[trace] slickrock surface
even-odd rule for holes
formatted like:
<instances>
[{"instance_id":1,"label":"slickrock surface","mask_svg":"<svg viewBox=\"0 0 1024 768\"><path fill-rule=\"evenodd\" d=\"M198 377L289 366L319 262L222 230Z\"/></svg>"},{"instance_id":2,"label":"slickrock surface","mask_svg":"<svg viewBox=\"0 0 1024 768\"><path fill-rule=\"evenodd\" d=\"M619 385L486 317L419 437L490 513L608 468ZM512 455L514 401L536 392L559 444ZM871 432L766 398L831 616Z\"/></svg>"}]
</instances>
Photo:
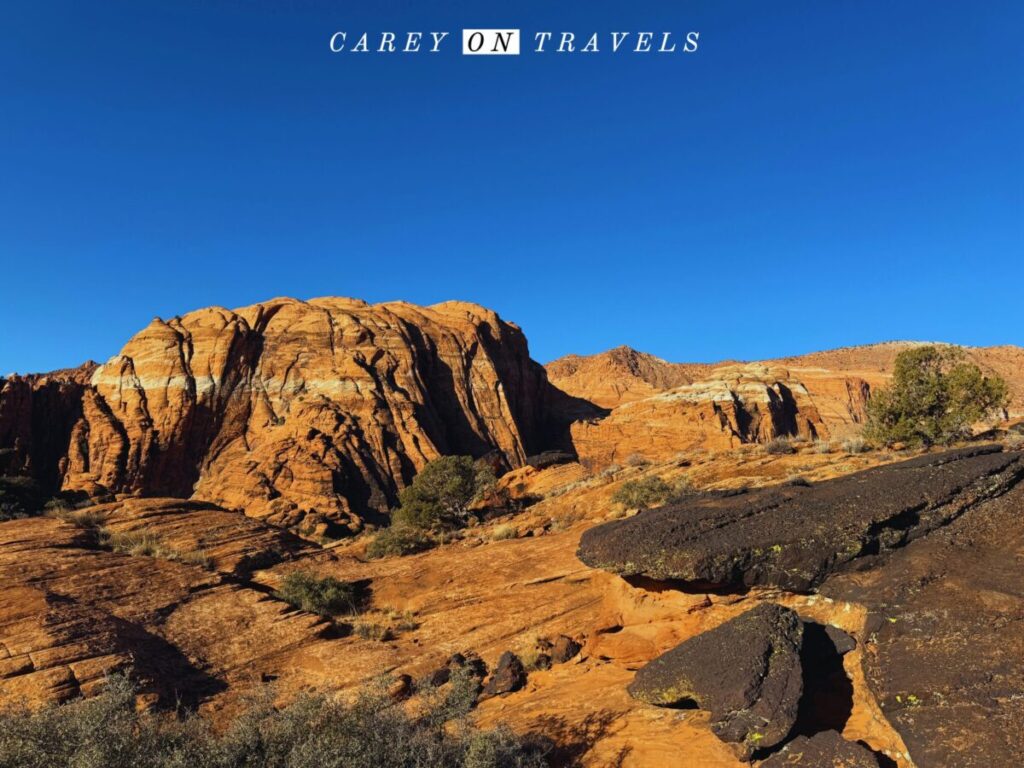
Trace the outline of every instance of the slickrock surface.
<instances>
[{"instance_id":1,"label":"slickrock surface","mask_svg":"<svg viewBox=\"0 0 1024 768\"><path fill-rule=\"evenodd\" d=\"M765 603L709 631L688 640L641 668L627 689L634 697L659 706L678 707L690 701L711 713L711 730L726 742L736 743L742 755L774 746L784 739L795 723L803 684L800 656L803 626L796 613L779 605Z\"/></svg>"},{"instance_id":2,"label":"slickrock surface","mask_svg":"<svg viewBox=\"0 0 1024 768\"><path fill-rule=\"evenodd\" d=\"M999 446L986 446L928 455L805 487L785 486L724 498L703 498L669 505L589 530L582 537L579 556L585 563L624 575L738 588L762 585L801 591L815 587L832 573L855 560L896 548L952 521L972 505L1006 491L1024 476L1024 463L1020 453L1002 453Z\"/></svg>"},{"instance_id":3,"label":"slickrock surface","mask_svg":"<svg viewBox=\"0 0 1024 768\"><path fill-rule=\"evenodd\" d=\"M474 712L483 728L504 724L522 733L540 732L556 740L558 759L590 768L667 768L683 764L708 768L743 768L733 749L712 733L708 712L652 707L630 697L626 690L637 669L681 643L757 606L763 596L708 595L630 585L611 574L587 568L574 558L581 532L608 513L610 495L623 481L650 473L742 473L743 482L768 482L792 472L796 461L814 461L823 476L884 459L872 453L854 457L811 454L799 456L734 457L731 470L722 458L700 457L692 467L627 468L613 478L588 476L578 463L519 470L523 493L544 498L510 520L520 532L512 539L493 537L506 520L469 529L466 538L411 557L363 561L364 538L325 550L310 542L292 555L287 533L238 514L233 532L226 512L199 503L136 498L101 507L108 529L151 531L170 549L186 551L200 541L215 570L188 562L110 552L97 547L94 533L48 517L0 523L0 657L0 702L24 695L33 703L97 690L104 670L132 663L163 703L172 707L179 695L221 724L239 711L248 692L270 679L284 702L308 687L332 691L367 683L381 673L428 676L454 654L479 654L493 670L506 650L525 658L544 639L575 638L583 647L565 662L530 671L523 689L484 700ZM365 583L369 598L357 622L394 628L394 638L382 642L339 627L287 606L271 594L288 572L297 569ZM859 682L844 737L899 754L904 749ZM768 595L809 618L857 633L863 623L859 610L819 599ZM284 561L248 575L235 564L244 539L248 550L286 550ZM851 676L860 668L860 648L843 657Z\"/></svg>"},{"instance_id":4,"label":"slickrock surface","mask_svg":"<svg viewBox=\"0 0 1024 768\"><path fill-rule=\"evenodd\" d=\"M192 705L225 689L231 681L248 678L273 664L272 658L295 647L315 645L325 626L320 618L297 612L260 590L199 566L163 558L118 554L99 548L97 532L47 517L0 523L0 700L57 701L95 690L107 672L132 666L147 690L169 706L177 700ZM264 545L276 554L295 547L287 533L273 529L253 532L260 524L235 514L240 530L230 531L222 516L229 513L179 502L179 520L167 502L153 501L157 509L106 507L114 528L128 529L140 521L165 544L199 536L208 547L215 565L226 565L231 572L238 569L238 542L247 541L245 557L260 557Z\"/></svg>"},{"instance_id":5,"label":"slickrock surface","mask_svg":"<svg viewBox=\"0 0 1024 768\"><path fill-rule=\"evenodd\" d=\"M150 324L88 378L5 381L0 390L0 445L13 447L36 478L58 479L64 489L196 498L315 533L358 531L366 517L394 505L398 492L426 462L443 454L495 454L508 466L521 466L527 457L559 443L569 417L596 410L563 395L548 384L544 369L530 359L521 330L480 306L455 301L424 308L399 302L372 306L358 300L327 298L304 302L283 298L233 311L214 307Z\"/></svg>"},{"instance_id":6,"label":"slickrock surface","mask_svg":"<svg viewBox=\"0 0 1024 768\"><path fill-rule=\"evenodd\" d=\"M211 569L227 574L248 576L252 571L282 562L310 550L308 543L286 531L264 525L257 521L205 502L160 498L154 499L130 499L89 507L87 513L100 519L99 523L106 531L117 534L132 533L147 533L159 539L160 544L172 551L200 555L208 559Z\"/></svg>"}]
</instances>

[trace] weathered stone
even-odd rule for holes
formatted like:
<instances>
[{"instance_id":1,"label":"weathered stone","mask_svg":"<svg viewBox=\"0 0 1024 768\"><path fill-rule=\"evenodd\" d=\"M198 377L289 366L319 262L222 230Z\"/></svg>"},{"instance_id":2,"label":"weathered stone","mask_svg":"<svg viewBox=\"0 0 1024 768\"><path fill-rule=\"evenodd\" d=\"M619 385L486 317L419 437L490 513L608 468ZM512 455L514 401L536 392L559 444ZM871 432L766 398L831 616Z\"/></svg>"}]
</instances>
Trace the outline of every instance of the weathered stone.
<instances>
[{"instance_id":1,"label":"weathered stone","mask_svg":"<svg viewBox=\"0 0 1024 768\"><path fill-rule=\"evenodd\" d=\"M483 696L488 697L510 693L521 689L526 683L527 675L520 659L514 653L507 651L500 658L497 665L483 690Z\"/></svg>"},{"instance_id":2,"label":"weathered stone","mask_svg":"<svg viewBox=\"0 0 1024 768\"><path fill-rule=\"evenodd\" d=\"M826 625L824 630L828 638L832 641L837 654L844 655L856 648L856 641L851 635L832 625Z\"/></svg>"},{"instance_id":3,"label":"weathered stone","mask_svg":"<svg viewBox=\"0 0 1024 768\"><path fill-rule=\"evenodd\" d=\"M782 486L728 498L700 498L669 505L593 528L582 535L578 556L587 564L624 575L685 581L692 584L737 587L771 585L798 591L809 590L852 561L897 548L954 520L966 510L1009 489L1024 473L1024 464L1019 453L1002 453L998 445L954 450L871 469L809 487Z\"/></svg>"},{"instance_id":4,"label":"weathered stone","mask_svg":"<svg viewBox=\"0 0 1024 768\"><path fill-rule=\"evenodd\" d=\"M866 768L878 768L878 761L872 752L859 744L845 740L834 730L817 733L811 737L800 736L791 741L759 765L759 768Z\"/></svg>"},{"instance_id":5,"label":"weathered stone","mask_svg":"<svg viewBox=\"0 0 1024 768\"><path fill-rule=\"evenodd\" d=\"M578 654L581 649L581 645L574 639L564 635L559 635L552 644L550 654L552 663L563 663L569 661Z\"/></svg>"},{"instance_id":6,"label":"weathered stone","mask_svg":"<svg viewBox=\"0 0 1024 768\"><path fill-rule=\"evenodd\" d=\"M796 720L799 701L803 688L800 654L803 626L795 611L767 602L707 632L685 641L640 669L628 689L633 697L658 706L677 707L693 703L710 712L712 729L722 740L735 744L744 755L777 744L786 737Z\"/></svg>"},{"instance_id":7,"label":"weathered stone","mask_svg":"<svg viewBox=\"0 0 1024 768\"><path fill-rule=\"evenodd\" d=\"M414 688L412 679L410 675L402 673L395 676L388 685L387 694L392 700L399 701L403 701L411 696Z\"/></svg>"}]
</instances>

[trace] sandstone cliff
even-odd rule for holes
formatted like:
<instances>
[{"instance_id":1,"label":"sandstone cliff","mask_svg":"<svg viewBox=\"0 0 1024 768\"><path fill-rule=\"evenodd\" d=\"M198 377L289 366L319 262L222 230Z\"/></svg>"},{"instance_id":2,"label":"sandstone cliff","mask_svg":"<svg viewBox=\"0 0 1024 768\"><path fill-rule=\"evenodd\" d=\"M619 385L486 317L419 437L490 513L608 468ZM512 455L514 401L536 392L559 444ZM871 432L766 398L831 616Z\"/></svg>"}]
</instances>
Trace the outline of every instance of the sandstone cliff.
<instances>
[{"instance_id":1,"label":"sandstone cliff","mask_svg":"<svg viewBox=\"0 0 1024 768\"><path fill-rule=\"evenodd\" d=\"M579 421L572 426L573 442L581 459L600 465L619 463L636 454L652 460L667 459L679 452L697 448L728 449L743 443L766 442L777 436L800 436L806 439L829 438L830 431L806 385L785 368L754 365L720 367L713 372L713 377L618 406L606 419ZM851 397L862 398L859 389Z\"/></svg>"},{"instance_id":2,"label":"sandstone cliff","mask_svg":"<svg viewBox=\"0 0 1024 768\"><path fill-rule=\"evenodd\" d=\"M401 302L373 305L352 299L326 298L306 302L283 298L232 311L213 307L168 320L155 319L103 366L74 375L5 381L0 398L0 442L14 453L20 468L69 490L203 499L287 526L359 530L365 518L394 504L398 492L426 462L443 454L493 455L508 467L521 466L527 456L557 444L565 426L562 410L574 404L548 385L544 369L530 359L525 338L519 328L476 304L450 302L424 308Z\"/></svg>"}]
</instances>

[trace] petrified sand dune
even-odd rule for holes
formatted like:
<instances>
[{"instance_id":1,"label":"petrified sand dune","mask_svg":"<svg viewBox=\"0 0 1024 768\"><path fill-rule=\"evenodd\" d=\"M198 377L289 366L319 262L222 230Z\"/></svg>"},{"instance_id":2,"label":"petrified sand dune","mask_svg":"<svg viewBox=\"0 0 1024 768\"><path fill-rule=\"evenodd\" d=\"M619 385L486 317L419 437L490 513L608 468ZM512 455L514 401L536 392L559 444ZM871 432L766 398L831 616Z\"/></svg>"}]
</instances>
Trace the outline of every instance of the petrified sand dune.
<instances>
[{"instance_id":1,"label":"petrified sand dune","mask_svg":"<svg viewBox=\"0 0 1024 768\"><path fill-rule=\"evenodd\" d=\"M806 439L829 438L830 430L804 383L795 379L788 369L759 365L744 365L715 369L715 377L685 385L642 399L624 403L613 410L607 418L578 421L572 425L572 439L580 458L601 465L620 463L635 453L649 460L664 460L684 451L700 448L725 449L752 442L766 442L778 436L800 436ZM865 392L856 383L848 393L850 422L862 415Z\"/></svg>"},{"instance_id":2,"label":"petrified sand dune","mask_svg":"<svg viewBox=\"0 0 1024 768\"><path fill-rule=\"evenodd\" d=\"M426 462L443 454L496 455L507 467L521 466L529 455L561 444L574 403L549 385L543 368L531 360L521 331L492 312L470 303L450 302L426 308L400 302L372 306L357 300L329 298L304 302L283 298L233 311L212 307L166 321L156 319L128 342L119 354L101 366L69 376L19 377L3 382L0 392L0 438L13 450L6 463L72 490L197 498L315 532L359 530L365 517L394 505L397 493Z\"/></svg>"}]
</instances>

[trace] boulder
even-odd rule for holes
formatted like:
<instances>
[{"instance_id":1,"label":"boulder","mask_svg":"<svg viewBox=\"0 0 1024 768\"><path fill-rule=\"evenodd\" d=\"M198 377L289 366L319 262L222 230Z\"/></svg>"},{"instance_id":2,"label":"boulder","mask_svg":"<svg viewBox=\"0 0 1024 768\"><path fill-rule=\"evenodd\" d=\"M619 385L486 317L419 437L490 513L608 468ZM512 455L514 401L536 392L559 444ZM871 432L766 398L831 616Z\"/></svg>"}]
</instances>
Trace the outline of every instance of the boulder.
<instances>
[{"instance_id":1,"label":"boulder","mask_svg":"<svg viewBox=\"0 0 1024 768\"><path fill-rule=\"evenodd\" d=\"M874 754L860 744L844 740L838 732L829 730L818 733L810 737L800 736L791 741L759 765L759 768L878 768L878 762Z\"/></svg>"},{"instance_id":2,"label":"boulder","mask_svg":"<svg viewBox=\"0 0 1024 768\"><path fill-rule=\"evenodd\" d=\"M488 671L486 663L476 654L471 653L467 656L461 653L453 653L443 665L427 677L427 682L434 687L439 687L446 684L450 681L452 672L458 669L466 669L471 677L481 681L486 677Z\"/></svg>"},{"instance_id":3,"label":"boulder","mask_svg":"<svg viewBox=\"0 0 1024 768\"><path fill-rule=\"evenodd\" d=\"M407 699L412 695L414 688L413 681L410 675L402 673L395 676L390 682L387 689L387 694L393 701L403 701Z\"/></svg>"},{"instance_id":4,"label":"boulder","mask_svg":"<svg viewBox=\"0 0 1024 768\"><path fill-rule=\"evenodd\" d=\"M711 730L724 741L734 744L742 755L778 744L788 735L796 720L803 685L800 655L803 625L796 613L776 604L765 603L709 631L687 640L640 669L627 689L633 697L658 706L679 707L695 704L711 713Z\"/></svg>"},{"instance_id":5,"label":"boulder","mask_svg":"<svg viewBox=\"0 0 1024 768\"><path fill-rule=\"evenodd\" d=\"M496 667L486 684L483 691L483 697L489 697L507 694L519 690L526 684L527 674L520 659L512 652L506 651L500 658Z\"/></svg>"},{"instance_id":6,"label":"boulder","mask_svg":"<svg viewBox=\"0 0 1024 768\"><path fill-rule=\"evenodd\" d=\"M1005 492L1024 475L1024 464L1019 453L1003 453L997 444L924 455L911 460L870 469L809 487L780 486L731 497L689 499L590 529L582 536L578 555L584 563L623 575L682 581L698 586L745 588L756 584L807 592L853 561L895 549L951 522L974 505Z\"/></svg>"},{"instance_id":7,"label":"boulder","mask_svg":"<svg viewBox=\"0 0 1024 768\"><path fill-rule=\"evenodd\" d=\"M550 651L551 662L556 663L563 663L569 661L578 654L582 647L577 641L570 637L563 635L559 635L552 644Z\"/></svg>"},{"instance_id":8,"label":"boulder","mask_svg":"<svg viewBox=\"0 0 1024 768\"><path fill-rule=\"evenodd\" d=\"M1024 668L1024 597L1021 587L1024 546L1024 481L1006 493L975 506L947 526L912 542L866 572L838 573L824 582L818 591L833 599L857 603L869 611L863 664L866 683L884 715L901 736L917 768L983 768L1024 765L1024 709L1020 700Z\"/></svg>"}]
</instances>

